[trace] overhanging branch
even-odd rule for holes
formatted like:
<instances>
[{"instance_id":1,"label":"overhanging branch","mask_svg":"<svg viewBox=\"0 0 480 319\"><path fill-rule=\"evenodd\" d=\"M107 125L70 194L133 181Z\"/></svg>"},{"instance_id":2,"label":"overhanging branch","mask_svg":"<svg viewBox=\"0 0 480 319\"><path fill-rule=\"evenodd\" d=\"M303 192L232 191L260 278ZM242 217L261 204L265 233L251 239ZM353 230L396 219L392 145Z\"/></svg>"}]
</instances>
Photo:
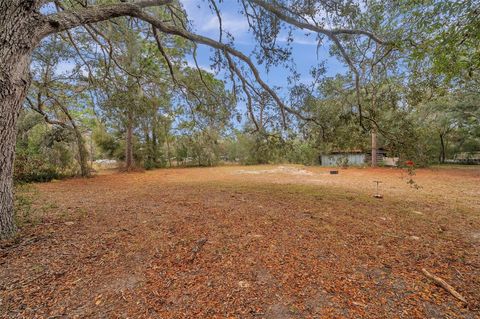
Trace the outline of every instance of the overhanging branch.
<instances>
[{"instance_id":1,"label":"overhanging branch","mask_svg":"<svg viewBox=\"0 0 480 319\"><path fill-rule=\"evenodd\" d=\"M370 38L376 42L385 45L390 43L380 38L373 33L365 30L355 29L329 29L323 28L317 25L312 24L305 21L301 21L287 14L281 10L279 6L269 2L262 0L248 0L254 3L261 7L265 10L272 13L280 19L286 22L299 28L312 31L317 33L321 33L329 37L342 34L357 35L362 35L366 36Z\"/></svg>"},{"instance_id":2,"label":"overhanging branch","mask_svg":"<svg viewBox=\"0 0 480 319\"><path fill-rule=\"evenodd\" d=\"M301 119L315 122L314 119L305 116L299 112L287 106L270 86L264 82L258 70L250 58L243 53L226 44L207 37L192 33L184 28L181 28L175 25L165 23L158 18L142 10L144 8L169 4L174 0L139 0L129 3L122 3L110 5L102 5L86 7L76 10L64 11L54 14L46 16L46 23L44 28L39 32L40 36L44 37L50 34L67 30L77 27L108 20L112 18L124 16L129 16L137 18L149 23L160 31L167 34L179 36L195 43L203 44L216 49L223 53L237 58L245 63L254 77L256 81L273 99L280 108L285 125L285 112L291 113ZM259 5L268 5L264 1L256 0L249 0Z\"/></svg>"},{"instance_id":3,"label":"overhanging branch","mask_svg":"<svg viewBox=\"0 0 480 319\"><path fill-rule=\"evenodd\" d=\"M39 31L41 37L44 37L50 34L67 30L80 26L108 20L116 17L127 16L133 16L137 13L141 12L143 8L166 5L172 3L173 0L138 0L131 3L121 3L109 5L99 5L86 7L76 10L68 10L49 15L46 16L46 23L43 29Z\"/></svg>"}]
</instances>

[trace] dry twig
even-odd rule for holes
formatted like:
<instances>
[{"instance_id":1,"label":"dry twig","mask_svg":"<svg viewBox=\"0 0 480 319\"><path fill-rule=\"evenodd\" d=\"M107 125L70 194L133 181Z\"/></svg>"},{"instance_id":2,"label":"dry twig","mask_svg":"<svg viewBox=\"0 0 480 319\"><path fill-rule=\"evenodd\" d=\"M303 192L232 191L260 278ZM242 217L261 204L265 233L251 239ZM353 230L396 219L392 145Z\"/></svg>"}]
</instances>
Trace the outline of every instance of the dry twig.
<instances>
[{"instance_id":1,"label":"dry twig","mask_svg":"<svg viewBox=\"0 0 480 319\"><path fill-rule=\"evenodd\" d=\"M423 274L433 281L439 286L445 289L446 290L456 298L461 301L467 304L467 300L460 294L450 285L444 280L441 278L434 275L429 272L424 268L422 268L422 270Z\"/></svg>"}]
</instances>

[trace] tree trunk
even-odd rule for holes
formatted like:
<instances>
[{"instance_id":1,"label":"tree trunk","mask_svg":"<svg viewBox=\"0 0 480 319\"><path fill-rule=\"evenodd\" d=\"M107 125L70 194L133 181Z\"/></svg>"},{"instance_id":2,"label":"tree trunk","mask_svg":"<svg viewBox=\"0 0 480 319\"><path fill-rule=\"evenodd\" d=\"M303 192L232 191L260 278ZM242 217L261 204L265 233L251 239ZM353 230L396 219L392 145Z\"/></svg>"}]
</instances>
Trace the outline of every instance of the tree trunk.
<instances>
[{"instance_id":1,"label":"tree trunk","mask_svg":"<svg viewBox=\"0 0 480 319\"><path fill-rule=\"evenodd\" d=\"M169 166L170 167L172 167L171 156L170 146L169 137L169 133L167 127L167 123L164 123L164 132L166 141L167 149L167 155Z\"/></svg>"},{"instance_id":2,"label":"tree trunk","mask_svg":"<svg viewBox=\"0 0 480 319\"><path fill-rule=\"evenodd\" d=\"M376 128L373 128L371 134L371 165L372 167L376 167L377 165L377 133Z\"/></svg>"},{"instance_id":3,"label":"tree trunk","mask_svg":"<svg viewBox=\"0 0 480 319\"><path fill-rule=\"evenodd\" d=\"M80 172L82 177L88 177L90 174L90 170L88 164L88 154L83 137L77 127L75 125L74 129L78 150L79 156Z\"/></svg>"},{"instance_id":4,"label":"tree trunk","mask_svg":"<svg viewBox=\"0 0 480 319\"><path fill-rule=\"evenodd\" d=\"M81 133L73 118L68 110L64 105L59 105L67 117L70 123L72 129L74 133L77 145L79 157L80 171L82 177L88 177L90 174L90 170L88 166L88 153L86 149L85 142Z\"/></svg>"},{"instance_id":5,"label":"tree trunk","mask_svg":"<svg viewBox=\"0 0 480 319\"><path fill-rule=\"evenodd\" d=\"M8 1L0 0L0 239L11 237L16 231L14 220L13 169L15 155L16 133L16 127L19 113L30 83L29 65L32 51L38 42L36 38L32 36L32 29L36 25L31 1Z\"/></svg>"},{"instance_id":6,"label":"tree trunk","mask_svg":"<svg viewBox=\"0 0 480 319\"><path fill-rule=\"evenodd\" d=\"M155 164L158 162L158 154L157 150L158 146L157 129L157 123L156 119L157 117L157 113L155 113L152 117L151 127L152 141L152 150L153 160Z\"/></svg>"},{"instance_id":7,"label":"tree trunk","mask_svg":"<svg viewBox=\"0 0 480 319\"><path fill-rule=\"evenodd\" d=\"M157 145L158 145L156 131L155 126L152 126L152 136L151 147L152 159L155 164L158 162L158 158Z\"/></svg>"},{"instance_id":8,"label":"tree trunk","mask_svg":"<svg viewBox=\"0 0 480 319\"><path fill-rule=\"evenodd\" d=\"M440 155L440 163L445 163L446 155L446 149L445 145L444 138L443 134L440 134L440 142L441 146Z\"/></svg>"},{"instance_id":9,"label":"tree trunk","mask_svg":"<svg viewBox=\"0 0 480 319\"><path fill-rule=\"evenodd\" d=\"M21 102L24 99L28 84L27 76L24 83L20 74L6 75L0 71L0 239L7 238L14 234L16 229L14 224L13 173L13 167L15 155L16 133L16 124L21 106ZM0 54L0 60L4 59Z\"/></svg>"},{"instance_id":10,"label":"tree trunk","mask_svg":"<svg viewBox=\"0 0 480 319\"><path fill-rule=\"evenodd\" d=\"M128 110L127 128L126 137L125 158L125 168L128 172L129 171L133 168L133 119L132 112Z\"/></svg>"},{"instance_id":11,"label":"tree trunk","mask_svg":"<svg viewBox=\"0 0 480 319\"><path fill-rule=\"evenodd\" d=\"M150 131L147 123L143 127L145 142L147 152L146 153L146 163L148 163L150 164L154 162L153 157L153 149L152 142L150 138Z\"/></svg>"}]
</instances>

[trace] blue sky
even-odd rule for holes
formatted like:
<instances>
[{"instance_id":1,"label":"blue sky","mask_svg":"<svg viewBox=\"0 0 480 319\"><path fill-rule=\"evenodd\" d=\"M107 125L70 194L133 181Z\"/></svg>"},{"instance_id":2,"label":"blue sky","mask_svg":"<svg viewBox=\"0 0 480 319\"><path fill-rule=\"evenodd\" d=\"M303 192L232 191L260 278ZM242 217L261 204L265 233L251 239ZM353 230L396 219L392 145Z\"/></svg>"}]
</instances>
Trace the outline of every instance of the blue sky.
<instances>
[{"instance_id":1,"label":"blue sky","mask_svg":"<svg viewBox=\"0 0 480 319\"><path fill-rule=\"evenodd\" d=\"M346 68L344 64L336 58L330 57L328 43L322 45L318 50L318 59L317 56L317 45L315 33L304 31L299 31L294 33L294 41L292 45L293 51L293 58L298 72L302 74L300 81L307 83L312 80L309 74L310 67L317 65L321 61L326 61L327 75L332 76L336 74L345 72ZM221 12L223 24L223 28L235 36L235 47L249 56L255 45L255 40L248 28L248 24L245 18L240 12L241 8L239 4L236 0L224 0L219 5ZM208 1L204 0L180 0L193 23L195 33L197 33L217 40L219 32L217 16L208 8ZM286 77L287 71L283 68L272 68L268 74L265 69L259 66L263 78L269 85L287 87ZM208 47L201 45L198 50L198 60L200 65L203 69L210 70L210 58L212 55L212 50ZM42 8L42 13L49 13L54 10L51 4ZM193 66L193 60L190 56L188 63ZM280 36L279 42L287 37L285 36ZM65 64L64 69L68 70L69 66Z\"/></svg>"},{"instance_id":2,"label":"blue sky","mask_svg":"<svg viewBox=\"0 0 480 319\"><path fill-rule=\"evenodd\" d=\"M317 46L316 35L311 32L303 31L294 32L294 41L292 44L293 54L293 58L297 71L301 74L300 81L307 84L312 80L309 72L312 66L318 65L319 61L326 61L326 76L332 76L336 74L345 72L346 68L344 63L333 57L330 57L329 52L328 42L319 47L317 57ZM250 56L255 44L255 40L248 28L248 24L244 16L240 13L241 9L239 3L235 0L224 0L219 5L221 12L224 29L229 31L235 38L235 48ZM193 24L195 33L197 33L217 40L219 35L218 20L216 16L208 7L208 1L204 0L180 0L187 12ZM288 71L283 68L271 68L268 74L263 66L259 66L262 77L269 85L274 86L287 87L287 79ZM209 47L200 45L198 49L197 56L200 67L206 70L210 70L212 51ZM69 71L73 66L73 64L64 63L61 67L61 71ZM42 13L48 13L55 10L50 4L42 9ZM189 56L187 64L194 66L193 58ZM279 42L286 38L286 35L279 38ZM223 73L218 75L223 77Z\"/></svg>"},{"instance_id":3,"label":"blue sky","mask_svg":"<svg viewBox=\"0 0 480 319\"><path fill-rule=\"evenodd\" d=\"M314 32L299 30L294 33L294 40L292 44L292 57L297 70L300 74L300 82L309 85L313 80L310 74L311 68L324 61L326 69L326 76L333 76L339 73L345 73L347 69L343 62L329 55L329 42L325 43L319 47ZM249 56L255 47L255 39L250 31L245 17L240 13L241 8L236 0L226 0L219 4L222 18L222 27L230 32L235 38L235 48ZM186 10L192 23L194 32L217 40L219 36L219 25L217 15L210 10L206 0L181 0L182 4ZM280 87L277 93L284 101L288 102L288 80L289 70L282 67L272 68L268 72L261 66L257 66L264 81L272 87ZM199 46L197 53L197 60L201 68L210 70L212 51L209 47ZM240 101L237 105L237 110L242 116L241 122L236 124L241 127L247 119L245 102ZM189 57L188 64L194 66L193 58ZM217 77L226 78L225 74L221 72ZM286 34L279 37L280 41L287 38Z\"/></svg>"},{"instance_id":4,"label":"blue sky","mask_svg":"<svg viewBox=\"0 0 480 319\"><path fill-rule=\"evenodd\" d=\"M343 73L346 69L343 63L335 58L330 57L328 43L321 46L318 51L318 59L317 56L317 45L316 36L313 32L299 31L294 34L294 41L292 45L293 51L293 59L298 72L301 73L300 81L306 83L311 82L311 77L309 73L311 67L317 65L321 61L326 61L327 76L332 76L338 73ZM235 38L235 47L248 55L252 52L255 44L255 40L248 28L248 24L245 18L240 12L241 8L236 0L225 0L219 6L222 16L223 28L231 33ZM194 31L199 34L212 38L216 40L219 34L218 20L215 14L208 8L207 1L197 0L181 0L181 1L193 23ZM283 68L272 68L268 74L265 69L260 67L261 74L268 84L272 86L280 86L285 88L287 85L287 77L288 71ZM212 53L211 49L205 46L200 46L198 52L198 60L201 67L208 70ZM279 40L286 39L286 36L280 36ZM189 64L193 64L193 60L190 57Z\"/></svg>"}]
</instances>

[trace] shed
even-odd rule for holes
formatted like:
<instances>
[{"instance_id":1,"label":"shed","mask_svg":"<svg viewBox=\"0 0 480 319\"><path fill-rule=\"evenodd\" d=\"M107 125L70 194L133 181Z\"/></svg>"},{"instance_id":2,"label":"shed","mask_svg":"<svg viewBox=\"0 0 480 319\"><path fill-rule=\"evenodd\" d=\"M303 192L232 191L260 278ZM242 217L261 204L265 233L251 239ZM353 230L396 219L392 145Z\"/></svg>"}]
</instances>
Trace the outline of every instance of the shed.
<instances>
[{"instance_id":1,"label":"shed","mask_svg":"<svg viewBox=\"0 0 480 319\"><path fill-rule=\"evenodd\" d=\"M334 151L329 154L324 154L320 155L320 164L323 166L341 166L345 165L352 166L362 166L371 163L371 151L366 152L362 150L337 150L339 151ZM386 157L386 151L380 147L377 151L377 162L382 163Z\"/></svg>"},{"instance_id":2,"label":"shed","mask_svg":"<svg viewBox=\"0 0 480 319\"><path fill-rule=\"evenodd\" d=\"M348 165L364 165L366 161L367 155L366 153L359 150L353 150L351 151L336 151L329 154L322 154L320 157L320 164L323 166L340 166L345 164Z\"/></svg>"}]
</instances>

